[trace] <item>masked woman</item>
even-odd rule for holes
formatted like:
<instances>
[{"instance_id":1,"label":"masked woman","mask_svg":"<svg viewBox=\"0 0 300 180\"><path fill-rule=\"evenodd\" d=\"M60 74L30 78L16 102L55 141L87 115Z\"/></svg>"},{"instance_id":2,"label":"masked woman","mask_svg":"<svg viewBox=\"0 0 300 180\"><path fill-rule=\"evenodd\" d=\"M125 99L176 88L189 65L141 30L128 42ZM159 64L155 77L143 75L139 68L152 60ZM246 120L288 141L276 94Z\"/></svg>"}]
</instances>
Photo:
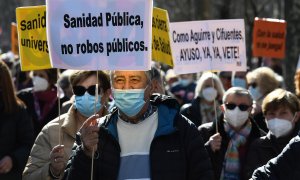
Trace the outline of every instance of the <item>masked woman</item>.
<instances>
[{"instance_id":1,"label":"masked woman","mask_svg":"<svg viewBox=\"0 0 300 180\"><path fill-rule=\"evenodd\" d=\"M194 99L192 103L183 105L181 109L181 114L185 115L188 119L190 119L197 127L204 123L212 122L215 118L215 115L214 100L216 100L216 104L217 116L218 118L221 114L221 110L219 108L219 102L221 102L224 93L224 89L219 77L214 74L210 72L206 72L201 76L197 83L195 91L195 95Z\"/></svg>"},{"instance_id":2,"label":"masked woman","mask_svg":"<svg viewBox=\"0 0 300 180\"><path fill-rule=\"evenodd\" d=\"M250 72L247 73L246 77L248 85L248 89L252 96L254 101L254 107L252 111L252 115L255 123L263 130L268 133L268 129L264 120L264 118L261 107L263 99L265 98L265 96L274 90L279 87L280 83L279 84L278 76L271 68L267 67L259 67Z\"/></svg>"},{"instance_id":3,"label":"masked woman","mask_svg":"<svg viewBox=\"0 0 300 180\"><path fill-rule=\"evenodd\" d=\"M57 92L57 88L55 84L57 80L57 69L47 69L45 70L41 70L33 71L33 88L29 88L21 90L18 94L18 97L26 104L28 112L32 118L33 121L35 137L37 136L43 127L47 123L58 116L58 105ZM67 100L64 96L60 102L61 104Z\"/></svg>"},{"instance_id":4,"label":"masked woman","mask_svg":"<svg viewBox=\"0 0 300 180\"><path fill-rule=\"evenodd\" d=\"M110 81L108 75L101 71L98 72L99 86L99 95L97 100L95 102L96 95L97 73L94 71L77 71L71 75L70 80L75 97L75 101L73 105L66 114L61 115L60 119L57 118L45 125L41 132L38 136L32 149L27 164L23 173L23 179L34 180L45 179L60 179L63 175L65 165L70 155L72 147L74 143L76 133L86 119L96 112L101 117L108 113L107 107L108 100L110 93Z\"/></svg>"},{"instance_id":5,"label":"masked woman","mask_svg":"<svg viewBox=\"0 0 300 180\"><path fill-rule=\"evenodd\" d=\"M296 136L299 130L300 123L298 122L299 116L300 105L297 96L288 91L281 89L276 89L267 95L264 99L262 105L263 114L264 114L269 131L267 135L260 138L253 142L250 148L249 154L246 165L247 169L247 174L250 179L254 170L259 167L267 163L271 159L277 156L289 142L294 136Z\"/></svg>"},{"instance_id":6,"label":"masked woman","mask_svg":"<svg viewBox=\"0 0 300 180\"><path fill-rule=\"evenodd\" d=\"M23 103L15 94L12 80L8 68L3 61L0 61L0 180L21 180L22 176L22 172L25 166L30 150L34 140L33 129L31 120L27 112Z\"/></svg>"}]
</instances>

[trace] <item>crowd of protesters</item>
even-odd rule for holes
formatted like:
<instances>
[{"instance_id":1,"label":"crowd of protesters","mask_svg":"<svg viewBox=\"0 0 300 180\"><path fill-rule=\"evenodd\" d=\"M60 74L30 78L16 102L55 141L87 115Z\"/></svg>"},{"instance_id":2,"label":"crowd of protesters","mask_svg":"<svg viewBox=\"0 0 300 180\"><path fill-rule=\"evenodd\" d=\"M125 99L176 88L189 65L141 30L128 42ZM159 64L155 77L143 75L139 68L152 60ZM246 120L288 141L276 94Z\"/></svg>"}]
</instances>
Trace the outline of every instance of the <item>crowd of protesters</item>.
<instances>
[{"instance_id":1,"label":"crowd of protesters","mask_svg":"<svg viewBox=\"0 0 300 180\"><path fill-rule=\"evenodd\" d=\"M0 180L27 179L91 179L91 168L95 179L222 179L229 180L260 179L300 179L300 155L299 134L300 102L300 71L295 74L295 94L286 90L282 76L269 67L259 67L247 72L201 72L194 74L175 75L173 68L154 62L150 71L96 71L62 70L51 69L21 72L18 57L6 54L0 57Z\"/></svg>"}]
</instances>

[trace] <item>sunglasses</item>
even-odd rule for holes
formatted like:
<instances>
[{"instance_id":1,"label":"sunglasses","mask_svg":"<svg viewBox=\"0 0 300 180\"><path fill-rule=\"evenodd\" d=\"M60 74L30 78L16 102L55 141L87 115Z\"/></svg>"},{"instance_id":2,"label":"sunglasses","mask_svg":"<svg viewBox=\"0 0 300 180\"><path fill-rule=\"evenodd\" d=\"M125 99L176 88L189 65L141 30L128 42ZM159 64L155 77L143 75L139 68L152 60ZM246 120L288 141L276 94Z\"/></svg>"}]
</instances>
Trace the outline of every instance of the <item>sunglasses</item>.
<instances>
[{"instance_id":1,"label":"sunglasses","mask_svg":"<svg viewBox=\"0 0 300 180\"><path fill-rule=\"evenodd\" d=\"M250 106L248 105L243 104L237 105L236 104L232 103L228 103L224 105L227 107L226 108L230 110L232 110L236 108L236 106L238 106L238 108L242 111L247 111L248 110Z\"/></svg>"},{"instance_id":2,"label":"sunglasses","mask_svg":"<svg viewBox=\"0 0 300 180\"><path fill-rule=\"evenodd\" d=\"M73 93L77 96L83 96L85 94L86 90L90 95L95 96L96 89L96 85L92 85L90 86L87 88L86 88L82 86L74 86L73 89ZM99 86L98 88L98 94L102 93L101 92L101 88Z\"/></svg>"}]
</instances>

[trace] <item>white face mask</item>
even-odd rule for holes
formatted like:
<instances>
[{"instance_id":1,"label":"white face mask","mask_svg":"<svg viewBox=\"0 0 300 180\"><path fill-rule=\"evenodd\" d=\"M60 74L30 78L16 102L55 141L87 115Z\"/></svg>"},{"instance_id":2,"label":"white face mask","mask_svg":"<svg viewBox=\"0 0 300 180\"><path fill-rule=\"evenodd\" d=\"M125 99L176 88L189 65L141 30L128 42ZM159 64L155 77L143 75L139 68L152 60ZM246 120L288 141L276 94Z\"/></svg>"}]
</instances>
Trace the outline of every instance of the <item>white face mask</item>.
<instances>
[{"instance_id":1,"label":"white face mask","mask_svg":"<svg viewBox=\"0 0 300 180\"><path fill-rule=\"evenodd\" d=\"M48 84L49 85L47 80L38 76L34 76L33 79L33 89L35 92L42 91L46 90L48 88Z\"/></svg>"},{"instance_id":2,"label":"white face mask","mask_svg":"<svg viewBox=\"0 0 300 180\"><path fill-rule=\"evenodd\" d=\"M288 134L292 131L293 127L293 125L291 121L283 119L275 118L274 118L267 121L267 125L271 133L276 136L276 138L284 136Z\"/></svg>"},{"instance_id":3,"label":"white face mask","mask_svg":"<svg viewBox=\"0 0 300 180\"><path fill-rule=\"evenodd\" d=\"M229 124L235 128L238 128L245 124L245 123L248 119L249 115L249 112L247 111L242 111L237 107L236 106L234 110L232 110L226 109L224 114L224 118Z\"/></svg>"},{"instance_id":4,"label":"white face mask","mask_svg":"<svg viewBox=\"0 0 300 180\"><path fill-rule=\"evenodd\" d=\"M207 87L209 88L204 88L202 91L202 95L205 100L209 102L212 102L217 96L217 91L216 89L212 87Z\"/></svg>"},{"instance_id":5,"label":"white face mask","mask_svg":"<svg viewBox=\"0 0 300 180\"><path fill-rule=\"evenodd\" d=\"M259 90L259 88L258 87L254 88L251 86L250 85L249 89L248 89L254 100L256 101L262 97L263 96Z\"/></svg>"}]
</instances>

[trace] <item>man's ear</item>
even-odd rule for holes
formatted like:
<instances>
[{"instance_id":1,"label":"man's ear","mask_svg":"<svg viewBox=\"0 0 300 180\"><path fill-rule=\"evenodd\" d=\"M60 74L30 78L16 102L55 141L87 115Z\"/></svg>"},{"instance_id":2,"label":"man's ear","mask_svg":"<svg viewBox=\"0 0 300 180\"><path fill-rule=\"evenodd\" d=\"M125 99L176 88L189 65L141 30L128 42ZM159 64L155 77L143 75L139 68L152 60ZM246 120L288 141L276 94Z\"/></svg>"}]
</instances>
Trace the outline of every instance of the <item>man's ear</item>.
<instances>
[{"instance_id":1,"label":"man's ear","mask_svg":"<svg viewBox=\"0 0 300 180\"><path fill-rule=\"evenodd\" d=\"M221 106L220 104L220 108L223 113L225 113L225 105L223 103Z\"/></svg>"},{"instance_id":2,"label":"man's ear","mask_svg":"<svg viewBox=\"0 0 300 180\"><path fill-rule=\"evenodd\" d=\"M155 80L151 80L149 84L149 88L150 96L153 94L155 90L157 85L157 81Z\"/></svg>"},{"instance_id":3,"label":"man's ear","mask_svg":"<svg viewBox=\"0 0 300 180\"><path fill-rule=\"evenodd\" d=\"M253 109L253 105L251 106L250 107L248 111L251 116Z\"/></svg>"}]
</instances>

